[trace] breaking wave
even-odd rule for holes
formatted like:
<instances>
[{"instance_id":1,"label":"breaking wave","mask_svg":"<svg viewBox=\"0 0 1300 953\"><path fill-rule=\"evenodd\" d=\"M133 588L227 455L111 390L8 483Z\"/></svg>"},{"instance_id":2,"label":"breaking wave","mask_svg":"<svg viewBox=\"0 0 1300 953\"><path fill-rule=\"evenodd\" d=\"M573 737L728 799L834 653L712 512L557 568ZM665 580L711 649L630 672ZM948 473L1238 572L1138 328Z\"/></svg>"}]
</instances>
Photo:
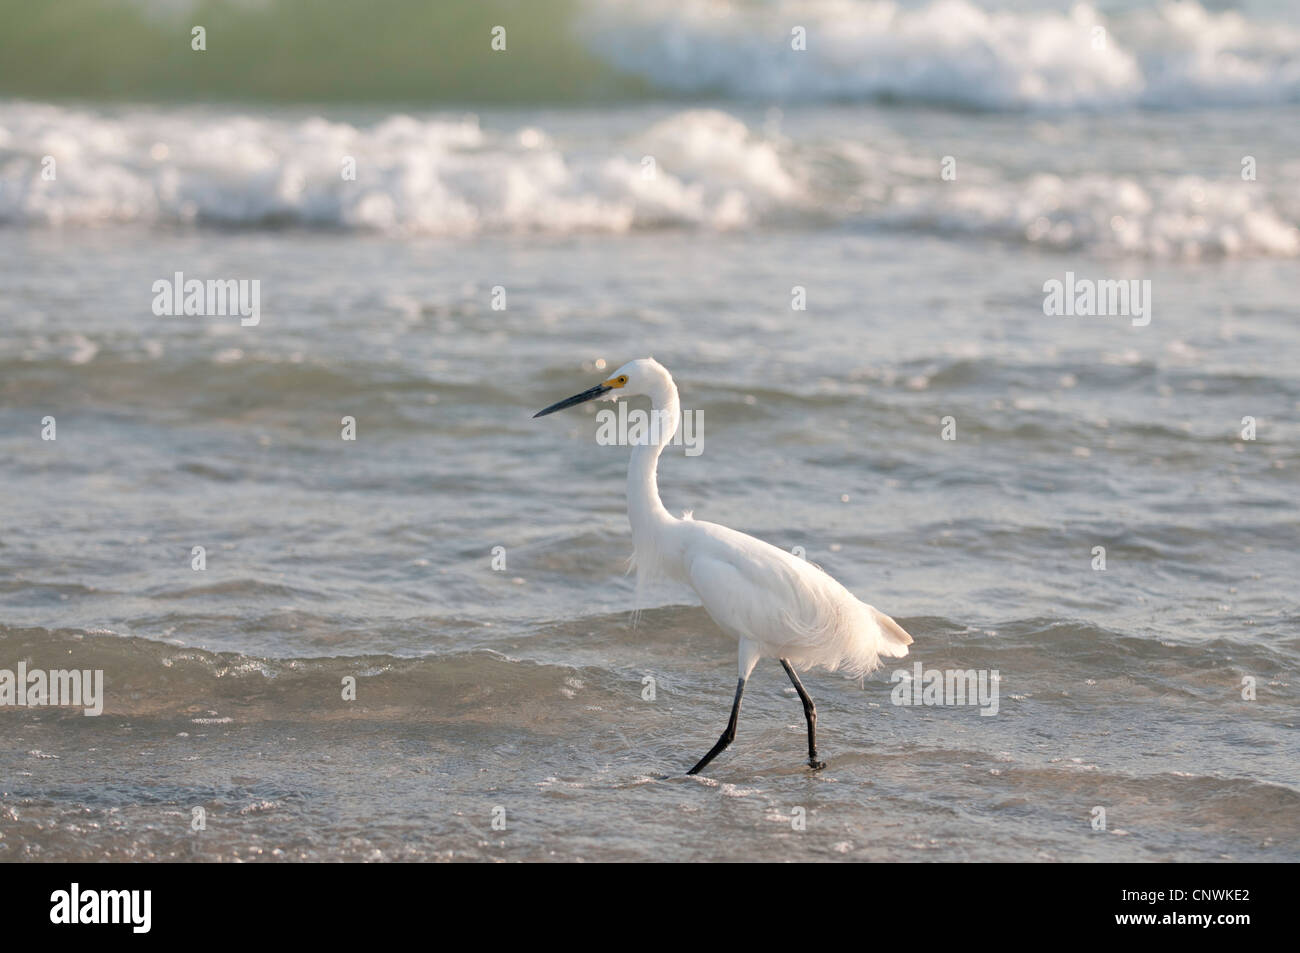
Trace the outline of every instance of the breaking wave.
<instances>
[{"instance_id":1,"label":"breaking wave","mask_svg":"<svg viewBox=\"0 0 1300 953\"><path fill-rule=\"evenodd\" d=\"M1300 198L1294 166L1284 166L1266 182L1244 182L1230 169L1220 178L1155 170L1059 176L1034 167L984 166L951 182L939 181L937 158L920 145L885 145L834 134L809 143L793 143L765 125L752 126L723 110L693 109L654 118L594 144L578 135L528 124L486 129L475 115L383 116L368 123L140 108L110 113L45 104L0 104L0 225L90 227L127 224L154 227L314 228L407 236L608 233L674 228L727 231L774 227L862 227L988 238L1049 249L1156 258L1300 256ZM46 157L55 157L57 176L43 176Z\"/></svg>"},{"instance_id":2,"label":"breaking wave","mask_svg":"<svg viewBox=\"0 0 1300 953\"><path fill-rule=\"evenodd\" d=\"M1084 2L1067 11L990 11L969 0L938 0L921 6L886 0L780 0L765 3L713 0L632 5L602 0L588 29L589 49L623 72L642 77L658 90L764 100L918 102L987 110L1165 108L1293 103L1300 99L1300 31L1291 25L1254 21L1238 11L1211 12L1191 0L1107 15ZM794 50L798 28L804 29L804 50Z\"/></svg>"},{"instance_id":3,"label":"breaking wave","mask_svg":"<svg viewBox=\"0 0 1300 953\"><path fill-rule=\"evenodd\" d=\"M1017 10L993 10L980 0L563 0L443 2L387 0L383 17L369 16L351 0L244 0L218 5L189 0L61 0L63 19L82 25L76 33L59 32L59 56L50 56L51 30L39 4L0 0L2 91L31 98L63 97L140 101L215 101L477 103L585 103L703 96L765 102L880 101L987 110L1176 108L1294 103L1300 98L1300 25L1285 5L1242 4L1244 10L1210 10L1194 1L1146 3L1135 10L1101 11L1091 4L1016 4ZM200 21L213 37L200 58L175 39ZM488 42L495 28L506 28L507 49L494 53Z\"/></svg>"}]
</instances>

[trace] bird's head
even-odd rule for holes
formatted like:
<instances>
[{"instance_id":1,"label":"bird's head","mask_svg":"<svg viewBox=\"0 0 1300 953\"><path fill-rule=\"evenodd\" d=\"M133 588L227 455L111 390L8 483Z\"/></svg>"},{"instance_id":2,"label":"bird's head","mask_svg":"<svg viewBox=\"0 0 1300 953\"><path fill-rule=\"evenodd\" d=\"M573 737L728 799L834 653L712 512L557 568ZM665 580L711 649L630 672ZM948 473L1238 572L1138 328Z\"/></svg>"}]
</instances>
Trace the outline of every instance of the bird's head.
<instances>
[{"instance_id":1,"label":"bird's head","mask_svg":"<svg viewBox=\"0 0 1300 953\"><path fill-rule=\"evenodd\" d=\"M548 406L533 416L540 417L594 399L613 400L638 396L649 396L654 400L673 386L671 377L663 366L652 358L644 358L627 362L604 381L586 390Z\"/></svg>"}]
</instances>

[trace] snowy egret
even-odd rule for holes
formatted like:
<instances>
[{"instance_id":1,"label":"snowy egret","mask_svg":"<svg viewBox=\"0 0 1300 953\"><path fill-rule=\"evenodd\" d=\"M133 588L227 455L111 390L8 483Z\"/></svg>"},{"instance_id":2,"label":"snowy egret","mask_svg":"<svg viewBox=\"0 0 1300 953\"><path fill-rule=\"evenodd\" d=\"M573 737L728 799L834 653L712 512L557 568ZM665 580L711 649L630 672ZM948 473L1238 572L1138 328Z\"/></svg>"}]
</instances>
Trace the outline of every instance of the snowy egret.
<instances>
[{"instance_id":1,"label":"snowy egret","mask_svg":"<svg viewBox=\"0 0 1300 953\"><path fill-rule=\"evenodd\" d=\"M649 396L659 427L650 427L649 438L633 447L628 473L627 495L638 580L661 575L688 584L696 591L710 617L739 643L739 676L729 723L716 744L687 774L697 774L734 740L744 687L759 658L779 659L802 702L807 723L809 764L814 770L825 766L816 753L816 708L795 671L815 667L859 677L877 669L881 657L904 657L913 638L890 617L857 599L827 573L787 551L716 523L673 517L662 504L657 487L657 460L676 432L680 415L678 390L669 372L652 358L630 361L602 383L539 411L535 418L594 399Z\"/></svg>"}]
</instances>

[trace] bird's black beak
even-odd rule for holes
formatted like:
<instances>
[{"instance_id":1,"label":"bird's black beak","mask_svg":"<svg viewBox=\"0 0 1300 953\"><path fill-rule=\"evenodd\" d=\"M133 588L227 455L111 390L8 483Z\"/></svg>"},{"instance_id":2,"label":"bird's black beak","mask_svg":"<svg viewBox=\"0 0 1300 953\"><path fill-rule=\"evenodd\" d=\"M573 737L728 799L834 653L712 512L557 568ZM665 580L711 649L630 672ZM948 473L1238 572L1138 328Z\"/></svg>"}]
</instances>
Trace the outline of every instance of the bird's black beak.
<instances>
[{"instance_id":1,"label":"bird's black beak","mask_svg":"<svg viewBox=\"0 0 1300 953\"><path fill-rule=\"evenodd\" d=\"M541 417L572 406L597 398L614 388L602 383L580 393L557 402L543 409L535 414L534 418Z\"/></svg>"}]
</instances>

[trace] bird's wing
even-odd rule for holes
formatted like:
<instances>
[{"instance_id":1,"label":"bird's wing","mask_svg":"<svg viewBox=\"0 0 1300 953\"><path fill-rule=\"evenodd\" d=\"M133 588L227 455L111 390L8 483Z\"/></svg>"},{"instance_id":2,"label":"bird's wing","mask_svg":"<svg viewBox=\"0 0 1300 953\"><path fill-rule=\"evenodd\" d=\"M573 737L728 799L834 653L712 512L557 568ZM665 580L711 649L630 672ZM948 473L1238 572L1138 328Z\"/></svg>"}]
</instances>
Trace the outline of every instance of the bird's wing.
<instances>
[{"instance_id":1,"label":"bird's wing","mask_svg":"<svg viewBox=\"0 0 1300 953\"><path fill-rule=\"evenodd\" d=\"M893 657L901 657L907 654L906 646L913 642L911 635L891 617L872 606L871 611L875 620L881 628L886 644L894 650L885 650L880 653Z\"/></svg>"},{"instance_id":2,"label":"bird's wing","mask_svg":"<svg viewBox=\"0 0 1300 953\"><path fill-rule=\"evenodd\" d=\"M790 646L819 642L818 631L825 626L829 600L826 582L853 598L824 573L793 556L750 537L735 533L741 542L730 539L723 540L725 547L711 547L693 556L688 567L689 579L709 614L725 631L737 638L747 638L771 646Z\"/></svg>"},{"instance_id":3,"label":"bird's wing","mask_svg":"<svg viewBox=\"0 0 1300 953\"><path fill-rule=\"evenodd\" d=\"M710 616L733 637L750 640L762 649L762 655L786 657L802 666L818 665L859 675L875 669L881 656L906 656L910 636L889 617L857 599L827 573L793 555L747 535L713 524L695 523L697 535L686 548L687 576Z\"/></svg>"}]
</instances>

